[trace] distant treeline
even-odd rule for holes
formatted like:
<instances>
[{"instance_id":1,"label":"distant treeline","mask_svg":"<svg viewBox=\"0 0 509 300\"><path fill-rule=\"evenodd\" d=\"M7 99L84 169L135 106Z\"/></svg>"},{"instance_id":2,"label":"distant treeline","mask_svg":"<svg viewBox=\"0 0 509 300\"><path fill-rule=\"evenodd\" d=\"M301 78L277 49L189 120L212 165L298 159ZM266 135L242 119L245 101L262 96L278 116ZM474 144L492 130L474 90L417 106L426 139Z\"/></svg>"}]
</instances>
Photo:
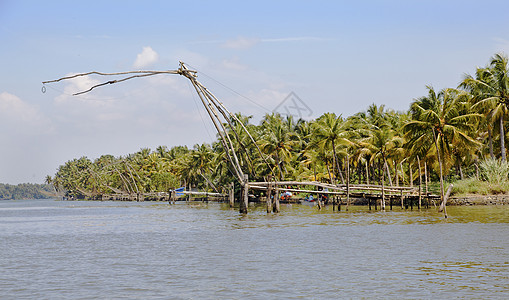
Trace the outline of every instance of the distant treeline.
<instances>
[{"instance_id":1,"label":"distant treeline","mask_svg":"<svg viewBox=\"0 0 509 300\"><path fill-rule=\"evenodd\" d=\"M47 184L38 184L24 183L16 185L4 184L0 183L0 200L15 199L44 199L51 198L55 196L54 190L52 186Z\"/></svg>"}]
</instances>

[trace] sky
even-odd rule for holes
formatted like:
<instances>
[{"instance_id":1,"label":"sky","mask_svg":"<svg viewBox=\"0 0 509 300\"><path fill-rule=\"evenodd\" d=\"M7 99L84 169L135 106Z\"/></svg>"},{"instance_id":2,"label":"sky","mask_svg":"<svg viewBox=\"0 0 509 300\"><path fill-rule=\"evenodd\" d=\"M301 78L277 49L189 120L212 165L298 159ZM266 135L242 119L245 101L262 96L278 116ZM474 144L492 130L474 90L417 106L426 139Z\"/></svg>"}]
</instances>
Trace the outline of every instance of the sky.
<instances>
[{"instance_id":1,"label":"sky","mask_svg":"<svg viewBox=\"0 0 509 300\"><path fill-rule=\"evenodd\" d=\"M253 116L252 122L258 124L265 114L275 112L288 113L292 106L299 105L303 110L291 113L308 119L315 118L326 112L333 112L344 117L366 110L373 103L399 111L407 111L413 99L426 95L426 85L432 85L436 90L457 86L465 74L473 74L476 67L483 67L496 52L509 53L509 1L382 1L66 1L0 0L0 183L43 183L46 175L54 176L59 166L67 161L85 156L93 160L105 154L124 156L144 148L154 149L159 146L194 145L215 140L215 131L189 81L181 75L159 75L105 86L79 96L71 95L112 78L89 76L42 86L42 82L73 74L93 71L116 72L139 70L176 70L181 60L198 73L198 80L232 111Z\"/></svg>"}]
</instances>

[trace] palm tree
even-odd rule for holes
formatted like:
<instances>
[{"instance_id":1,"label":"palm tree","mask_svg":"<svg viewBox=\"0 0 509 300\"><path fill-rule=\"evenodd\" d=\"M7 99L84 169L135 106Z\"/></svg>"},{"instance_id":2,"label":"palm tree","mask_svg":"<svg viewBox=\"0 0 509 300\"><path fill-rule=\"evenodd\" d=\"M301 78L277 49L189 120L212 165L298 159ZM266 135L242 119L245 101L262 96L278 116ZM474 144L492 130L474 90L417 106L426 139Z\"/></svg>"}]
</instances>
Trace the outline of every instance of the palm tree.
<instances>
[{"instance_id":1,"label":"palm tree","mask_svg":"<svg viewBox=\"0 0 509 300\"><path fill-rule=\"evenodd\" d=\"M489 66L484 68L477 68L475 78L469 75L466 75L460 86L468 91L473 95L474 109L485 116L489 124L487 125L489 138L490 156L493 157L492 134L493 122L499 121L501 160L506 161L505 137L504 124L504 116L508 114L509 102L509 74L508 57L500 53L491 58Z\"/></svg>"},{"instance_id":2,"label":"palm tree","mask_svg":"<svg viewBox=\"0 0 509 300\"><path fill-rule=\"evenodd\" d=\"M337 152L337 147L340 146L347 147L355 145L350 139L352 135L349 129L349 125L340 115L338 116L334 113L325 113L316 120L313 124L313 140L314 138L313 146L325 149L331 149L333 153L333 164L336 171L339 175L344 185L344 178L342 174Z\"/></svg>"},{"instance_id":3,"label":"palm tree","mask_svg":"<svg viewBox=\"0 0 509 300\"><path fill-rule=\"evenodd\" d=\"M403 126L408 147L414 155L424 157L433 152L433 145L438 162L440 177L441 196L444 197L443 176L443 164L450 166L453 159L453 147L476 147L480 144L471 136L473 127L480 114L470 112L470 106L467 102L462 101L464 98L462 93L454 89L444 89L437 93L431 86L427 86L428 91L428 95L417 99L410 106L411 120Z\"/></svg>"},{"instance_id":4,"label":"palm tree","mask_svg":"<svg viewBox=\"0 0 509 300\"><path fill-rule=\"evenodd\" d=\"M284 180L286 172L288 174L288 167L292 159L294 147L297 143L295 128L292 117L290 116L285 120L278 114L273 114L269 115L266 115L261 125L262 129L263 130L259 141L259 145L261 149L272 161L279 172L279 176L281 180Z\"/></svg>"}]
</instances>

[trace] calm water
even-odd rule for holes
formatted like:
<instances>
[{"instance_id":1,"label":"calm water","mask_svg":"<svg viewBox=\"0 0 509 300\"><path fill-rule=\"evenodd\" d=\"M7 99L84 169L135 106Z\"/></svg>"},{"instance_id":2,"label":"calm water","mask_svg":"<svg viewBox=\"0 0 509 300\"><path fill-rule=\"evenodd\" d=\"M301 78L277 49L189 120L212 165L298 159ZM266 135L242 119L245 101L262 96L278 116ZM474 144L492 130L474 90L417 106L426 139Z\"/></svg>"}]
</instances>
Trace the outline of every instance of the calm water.
<instances>
[{"instance_id":1,"label":"calm water","mask_svg":"<svg viewBox=\"0 0 509 300\"><path fill-rule=\"evenodd\" d=\"M30 201L0 201L0 299L117 299L121 298L138 299L294 299L349 298L422 299L441 298L509 299L509 207L448 207L449 219L434 211L408 211L368 212L367 207L353 208L348 212L333 212L330 207L318 213L315 207L301 205L283 206L280 215L267 215L261 207L250 207L250 215L244 216L222 204L182 203L170 206L166 203L82 202L34 200Z\"/></svg>"}]
</instances>

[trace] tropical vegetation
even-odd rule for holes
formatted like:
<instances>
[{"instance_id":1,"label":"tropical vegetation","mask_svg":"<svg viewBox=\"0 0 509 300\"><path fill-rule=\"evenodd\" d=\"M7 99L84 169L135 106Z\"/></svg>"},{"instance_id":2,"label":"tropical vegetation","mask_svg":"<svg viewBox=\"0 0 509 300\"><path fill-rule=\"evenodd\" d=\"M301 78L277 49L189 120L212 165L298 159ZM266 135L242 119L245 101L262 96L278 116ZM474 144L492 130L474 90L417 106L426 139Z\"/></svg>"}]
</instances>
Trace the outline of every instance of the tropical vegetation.
<instances>
[{"instance_id":1,"label":"tropical vegetation","mask_svg":"<svg viewBox=\"0 0 509 300\"><path fill-rule=\"evenodd\" d=\"M52 186L47 184L40 184L24 183L15 185L7 184L0 184L0 200L8 200L31 199L46 199L51 198L55 196L55 192Z\"/></svg>"},{"instance_id":2,"label":"tropical vegetation","mask_svg":"<svg viewBox=\"0 0 509 300\"><path fill-rule=\"evenodd\" d=\"M327 113L313 120L296 120L292 117L274 113L265 115L259 125L251 124L251 117L239 114L230 120L237 128L226 132L237 150L237 158L243 171L252 181L265 181L270 177L280 180L310 180L340 184L345 182L347 164L351 171L350 182L379 184L384 179L389 185L412 184L418 179L419 169L426 174L428 181L440 183L437 193L443 193L445 182L458 181L480 186L482 181L497 188L487 189L479 193L508 192L508 176L506 143L509 108L509 76L508 59L505 54L500 53L493 56L487 66L476 69L475 75L466 75L457 87L438 90L431 86L427 86L427 94L412 100L409 111L403 112L391 110L382 105L373 104L363 111L348 117L333 112ZM118 157L105 155L93 160L86 157L71 160L60 166L54 176L48 176L47 181L59 191L70 196L81 197L112 193L139 193L167 191L181 186L219 192L235 180L234 171L228 161L229 152L224 150L219 139L212 143L197 144L193 147L177 146L170 148L161 146L154 150L142 149L136 153ZM243 127L255 139L254 144Z\"/></svg>"}]
</instances>

